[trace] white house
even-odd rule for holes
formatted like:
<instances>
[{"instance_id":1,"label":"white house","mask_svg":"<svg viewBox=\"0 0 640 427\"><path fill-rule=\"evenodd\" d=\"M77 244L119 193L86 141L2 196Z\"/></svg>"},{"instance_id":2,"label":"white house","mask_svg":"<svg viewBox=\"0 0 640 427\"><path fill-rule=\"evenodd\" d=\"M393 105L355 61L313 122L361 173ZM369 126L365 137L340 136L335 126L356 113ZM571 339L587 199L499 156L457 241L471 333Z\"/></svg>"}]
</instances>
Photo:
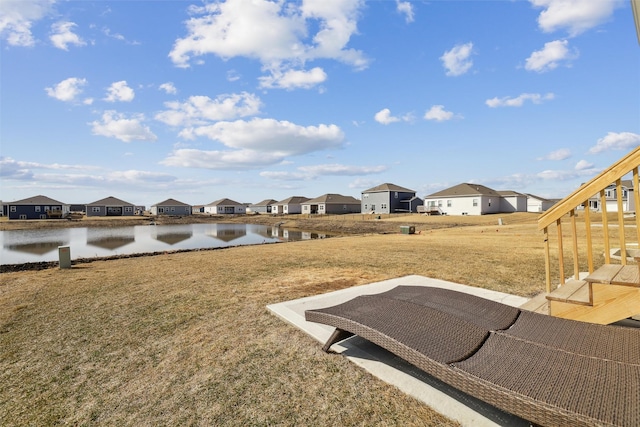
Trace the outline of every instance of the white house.
<instances>
[{"instance_id":1,"label":"white house","mask_svg":"<svg viewBox=\"0 0 640 427\"><path fill-rule=\"evenodd\" d=\"M272 214L298 214L302 213L302 209L301 204L311 199L301 196L293 196L278 202L272 206Z\"/></svg>"},{"instance_id":2,"label":"white house","mask_svg":"<svg viewBox=\"0 0 640 427\"><path fill-rule=\"evenodd\" d=\"M536 213L545 211L555 204L555 201L547 199L531 194L526 194L527 198L527 212L532 212Z\"/></svg>"},{"instance_id":3,"label":"white house","mask_svg":"<svg viewBox=\"0 0 640 427\"><path fill-rule=\"evenodd\" d=\"M225 198L213 202L209 204L204 206L204 213L213 214L246 214L246 207L245 205L227 198Z\"/></svg>"},{"instance_id":4,"label":"white house","mask_svg":"<svg viewBox=\"0 0 640 427\"><path fill-rule=\"evenodd\" d=\"M621 180L622 200L622 206L623 212L635 212L635 204L633 182L630 180ZM618 212L617 195L617 190L616 185L614 182L605 189L606 208L607 212ZM589 207L596 211L602 211L602 203L599 193L589 199Z\"/></svg>"},{"instance_id":5,"label":"white house","mask_svg":"<svg viewBox=\"0 0 640 427\"><path fill-rule=\"evenodd\" d=\"M435 213L450 215L480 215L500 212L501 202L502 196L496 191L488 187L478 184L463 183L429 195L424 198L425 211Z\"/></svg>"},{"instance_id":6,"label":"white house","mask_svg":"<svg viewBox=\"0 0 640 427\"><path fill-rule=\"evenodd\" d=\"M501 196L500 203L500 213L523 212L527 212L527 196L524 194L508 190L510 191L496 191Z\"/></svg>"}]
</instances>

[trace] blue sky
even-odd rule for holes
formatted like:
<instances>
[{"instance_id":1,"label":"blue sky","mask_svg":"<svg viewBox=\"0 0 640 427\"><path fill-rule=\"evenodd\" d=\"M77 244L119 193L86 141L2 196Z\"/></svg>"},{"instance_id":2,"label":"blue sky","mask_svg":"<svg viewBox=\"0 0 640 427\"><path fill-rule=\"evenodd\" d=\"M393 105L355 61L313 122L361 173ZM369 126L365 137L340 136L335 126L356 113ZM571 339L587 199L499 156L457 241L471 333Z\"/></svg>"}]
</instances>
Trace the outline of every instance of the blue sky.
<instances>
[{"instance_id":1,"label":"blue sky","mask_svg":"<svg viewBox=\"0 0 640 427\"><path fill-rule=\"evenodd\" d=\"M497 190L512 190L552 198L563 197L640 144L640 50L629 1L589 0L441 1L351 0L106 1L0 0L0 200L11 201L42 194L67 203L89 203L111 195L146 207L172 197L188 204L206 204L224 197L247 203L298 196L315 197L331 192L358 197L362 191L387 181L416 191L420 197L463 182L481 183Z\"/></svg>"}]
</instances>

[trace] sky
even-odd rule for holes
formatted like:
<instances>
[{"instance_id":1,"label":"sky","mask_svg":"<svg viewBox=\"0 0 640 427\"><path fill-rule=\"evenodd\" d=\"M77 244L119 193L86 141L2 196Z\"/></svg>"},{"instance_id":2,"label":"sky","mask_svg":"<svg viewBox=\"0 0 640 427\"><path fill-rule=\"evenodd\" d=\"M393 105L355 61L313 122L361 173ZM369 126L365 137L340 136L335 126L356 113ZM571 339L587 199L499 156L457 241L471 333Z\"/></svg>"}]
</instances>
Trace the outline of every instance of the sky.
<instances>
[{"instance_id":1,"label":"sky","mask_svg":"<svg viewBox=\"0 0 640 427\"><path fill-rule=\"evenodd\" d=\"M126 1L0 0L0 200L10 202L42 194L67 204L87 204L110 196L147 207L170 198L195 206L226 198L245 203L299 196L314 198L331 192L361 198L361 191L389 182L416 191L418 198L464 182L551 198L562 198L640 145L640 48L629 0L408 1L320 0L277 1L257 0L197 1L146 0Z\"/></svg>"}]
</instances>

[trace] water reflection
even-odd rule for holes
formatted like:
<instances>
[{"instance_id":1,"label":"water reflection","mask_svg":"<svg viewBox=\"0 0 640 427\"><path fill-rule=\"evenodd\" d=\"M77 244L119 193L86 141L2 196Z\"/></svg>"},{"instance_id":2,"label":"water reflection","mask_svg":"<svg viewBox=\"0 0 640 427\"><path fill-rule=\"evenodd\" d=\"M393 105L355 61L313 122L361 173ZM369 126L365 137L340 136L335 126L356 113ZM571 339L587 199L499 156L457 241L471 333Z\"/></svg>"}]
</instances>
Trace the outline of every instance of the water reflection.
<instances>
[{"instance_id":1,"label":"water reflection","mask_svg":"<svg viewBox=\"0 0 640 427\"><path fill-rule=\"evenodd\" d=\"M102 228L94 229L90 228L86 230L86 241L88 245L114 251L127 245L135 242L135 231L134 227L121 227L116 229L108 229Z\"/></svg>"},{"instance_id":2,"label":"water reflection","mask_svg":"<svg viewBox=\"0 0 640 427\"><path fill-rule=\"evenodd\" d=\"M164 225L143 225L130 227L50 229L44 230L14 230L0 231L0 264L18 264L22 263L58 260L58 246L70 246L72 259L173 250L208 248L324 238L330 236L320 233L289 230L283 228L251 224L229 224L214 223L210 224Z\"/></svg>"}]
</instances>

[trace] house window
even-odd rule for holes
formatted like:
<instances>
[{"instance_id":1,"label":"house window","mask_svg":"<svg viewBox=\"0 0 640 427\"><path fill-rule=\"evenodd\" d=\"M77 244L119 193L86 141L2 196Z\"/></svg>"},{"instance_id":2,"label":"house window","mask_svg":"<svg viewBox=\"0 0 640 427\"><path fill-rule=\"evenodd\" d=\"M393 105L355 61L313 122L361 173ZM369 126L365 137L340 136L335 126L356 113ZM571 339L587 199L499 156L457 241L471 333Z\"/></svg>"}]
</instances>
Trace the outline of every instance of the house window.
<instances>
[{"instance_id":1,"label":"house window","mask_svg":"<svg viewBox=\"0 0 640 427\"><path fill-rule=\"evenodd\" d=\"M369 196L369 194L363 194L363 198L368 198Z\"/></svg>"},{"instance_id":2,"label":"house window","mask_svg":"<svg viewBox=\"0 0 640 427\"><path fill-rule=\"evenodd\" d=\"M438 203L438 207L442 207L442 201L440 200L438 200L437 205Z\"/></svg>"},{"instance_id":3,"label":"house window","mask_svg":"<svg viewBox=\"0 0 640 427\"><path fill-rule=\"evenodd\" d=\"M100 207L92 207L92 212L100 212Z\"/></svg>"},{"instance_id":4,"label":"house window","mask_svg":"<svg viewBox=\"0 0 640 427\"><path fill-rule=\"evenodd\" d=\"M27 218L27 215L25 214L20 214L19 217L19 219L24 220L28 219Z\"/></svg>"},{"instance_id":5,"label":"house window","mask_svg":"<svg viewBox=\"0 0 640 427\"><path fill-rule=\"evenodd\" d=\"M387 204L383 204L385 203L381 204L381 209L387 209Z\"/></svg>"},{"instance_id":6,"label":"house window","mask_svg":"<svg viewBox=\"0 0 640 427\"><path fill-rule=\"evenodd\" d=\"M304 205L303 208L304 211L308 211L309 209L309 205Z\"/></svg>"},{"instance_id":7,"label":"house window","mask_svg":"<svg viewBox=\"0 0 640 427\"><path fill-rule=\"evenodd\" d=\"M398 192L395 192L395 197L397 200L398 196Z\"/></svg>"},{"instance_id":8,"label":"house window","mask_svg":"<svg viewBox=\"0 0 640 427\"><path fill-rule=\"evenodd\" d=\"M41 210L41 206L36 206L34 207L35 211L36 212L40 212Z\"/></svg>"},{"instance_id":9,"label":"house window","mask_svg":"<svg viewBox=\"0 0 640 427\"><path fill-rule=\"evenodd\" d=\"M473 199L473 206L476 207L478 206L478 199Z\"/></svg>"},{"instance_id":10,"label":"house window","mask_svg":"<svg viewBox=\"0 0 640 427\"><path fill-rule=\"evenodd\" d=\"M368 210L368 205L366 204L365 203L364 208L365 211ZM13 206L12 208L14 208Z\"/></svg>"},{"instance_id":11,"label":"house window","mask_svg":"<svg viewBox=\"0 0 640 427\"><path fill-rule=\"evenodd\" d=\"M125 212L132 212L133 210L133 208L129 206L125 206L124 209Z\"/></svg>"},{"instance_id":12,"label":"house window","mask_svg":"<svg viewBox=\"0 0 640 427\"><path fill-rule=\"evenodd\" d=\"M175 212L175 207L171 207L171 212Z\"/></svg>"},{"instance_id":13,"label":"house window","mask_svg":"<svg viewBox=\"0 0 640 427\"><path fill-rule=\"evenodd\" d=\"M452 206L452 202L451 200L447 200L447 207L451 207Z\"/></svg>"},{"instance_id":14,"label":"house window","mask_svg":"<svg viewBox=\"0 0 640 427\"><path fill-rule=\"evenodd\" d=\"M16 212L16 206L10 206L10 212Z\"/></svg>"},{"instance_id":15,"label":"house window","mask_svg":"<svg viewBox=\"0 0 640 427\"><path fill-rule=\"evenodd\" d=\"M491 199L489 199L488 201L488 205L490 208L491 204Z\"/></svg>"}]
</instances>

